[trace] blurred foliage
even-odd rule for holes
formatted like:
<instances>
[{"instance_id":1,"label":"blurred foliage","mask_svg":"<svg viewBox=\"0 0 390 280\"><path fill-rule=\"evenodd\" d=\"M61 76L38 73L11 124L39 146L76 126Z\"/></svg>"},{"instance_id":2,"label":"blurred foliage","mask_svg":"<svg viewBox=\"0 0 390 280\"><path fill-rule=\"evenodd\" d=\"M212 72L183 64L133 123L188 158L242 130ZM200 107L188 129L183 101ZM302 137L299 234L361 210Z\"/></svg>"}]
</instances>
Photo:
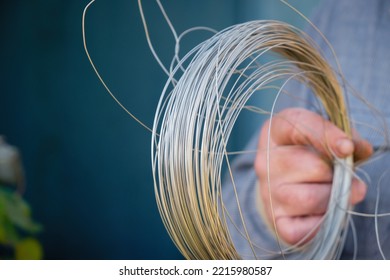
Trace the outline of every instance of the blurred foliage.
<instances>
[{"instance_id":1,"label":"blurred foliage","mask_svg":"<svg viewBox=\"0 0 390 280\"><path fill-rule=\"evenodd\" d=\"M0 259L42 259L43 255L42 247L38 240L34 236L42 230L41 226L32 220L30 208L28 204L19 193L0 184Z\"/></svg>"}]
</instances>

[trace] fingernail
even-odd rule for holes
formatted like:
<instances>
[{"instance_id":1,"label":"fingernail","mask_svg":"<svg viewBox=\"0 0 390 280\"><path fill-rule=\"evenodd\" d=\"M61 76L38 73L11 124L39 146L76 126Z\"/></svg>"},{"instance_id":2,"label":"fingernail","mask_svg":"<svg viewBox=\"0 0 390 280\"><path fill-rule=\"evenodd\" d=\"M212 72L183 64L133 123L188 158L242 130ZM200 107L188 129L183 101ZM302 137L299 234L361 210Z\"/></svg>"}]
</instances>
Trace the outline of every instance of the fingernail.
<instances>
[{"instance_id":1,"label":"fingernail","mask_svg":"<svg viewBox=\"0 0 390 280\"><path fill-rule=\"evenodd\" d=\"M354 147L353 142L349 139L343 138L345 139L339 139L337 142L337 149L339 153L343 156L349 155L353 153Z\"/></svg>"}]
</instances>

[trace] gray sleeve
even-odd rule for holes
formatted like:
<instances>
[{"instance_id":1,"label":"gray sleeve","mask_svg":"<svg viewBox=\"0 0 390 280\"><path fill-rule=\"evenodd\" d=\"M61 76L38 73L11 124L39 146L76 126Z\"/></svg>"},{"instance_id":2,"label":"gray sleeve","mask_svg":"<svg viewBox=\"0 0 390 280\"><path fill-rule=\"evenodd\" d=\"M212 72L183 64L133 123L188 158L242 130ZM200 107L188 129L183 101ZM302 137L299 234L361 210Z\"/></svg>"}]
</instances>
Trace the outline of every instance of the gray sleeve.
<instances>
[{"instance_id":1,"label":"gray sleeve","mask_svg":"<svg viewBox=\"0 0 390 280\"><path fill-rule=\"evenodd\" d=\"M268 259L280 257L277 243L273 233L266 224L261 215L259 196L258 190L259 188L257 178L253 166L255 156L254 152L238 156L231 165L233 181L229 173L225 177L223 191L223 198L225 206L226 216L232 240L238 252L243 259ZM251 151L255 150L257 145L258 135L255 135L249 144L246 150ZM240 211L244 218L241 219ZM252 242L247 242L249 237Z\"/></svg>"}]
</instances>

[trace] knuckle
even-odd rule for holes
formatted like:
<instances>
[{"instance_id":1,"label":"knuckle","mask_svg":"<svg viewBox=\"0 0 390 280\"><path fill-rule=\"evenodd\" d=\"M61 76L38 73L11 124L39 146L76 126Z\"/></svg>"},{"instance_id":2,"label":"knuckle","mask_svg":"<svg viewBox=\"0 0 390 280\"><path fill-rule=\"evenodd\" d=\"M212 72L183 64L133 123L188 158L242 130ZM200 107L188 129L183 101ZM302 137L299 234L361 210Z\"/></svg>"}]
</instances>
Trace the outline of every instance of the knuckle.
<instances>
[{"instance_id":1,"label":"knuckle","mask_svg":"<svg viewBox=\"0 0 390 280\"><path fill-rule=\"evenodd\" d=\"M288 217L285 217L287 218L281 219L279 220L277 224L278 228L278 232L280 236L283 240L289 244L293 244L297 243L300 239L301 235L298 228L287 221L292 218Z\"/></svg>"},{"instance_id":2,"label":"knuckle","mask_svg":"<svg viewBox=\"0 0 390 280\"><path fill-rule=\"evenodd\" d=\"M290 187L292 186L288 184L280 184L276 189L275 187L274 194L275 198L276 198L285 206L293 206L297 204L297 192L294 191L294 188Z\"/></svg>"},{"instance_id":3,"label":"knuckle","mask_svg":"<svg viewBox=\"0 0 390 280\"><path fill-rule=\"evenodd\" d=\"M265 159L265 155L263 153L259 152L258 153L255 160L254 165L255 170L257 175L262 179L267 173L267 164Z\"/></svg>"},{"instance_id":4,"label":"knuckle","mask_svg":"<svg viewBox=\"0 0 390 280\"><path fill-rule=\"evenodd\" d=\"M299 108L286 108L288 109L284 109L280 114L285 116L294 121L295 120L296 120L303 114L303 110L305 109Z\"/></svg>"},{"instance_id":5,"label":"knuckle","mask_svg":"<svg viewBox=\"0 0 390 280\"><path fill-rule=\"evenodd\" d=\"M297 230L293 227L291 227L288 231L285 237L284 238L285 241L290 244L295 244L299 242L300 241L300 237L298 237Z\"/></svg>"},{"instance_id":6,"label":"knuckle","mask_svg":"<svg viewBox=\"0 0 390 280\"><path fill-rule=\"evenodd\" d=\"M267 172L267 162L266 158L267 158L266 154L267 144L268 134L269 120L267 120L264 124L261 129L258 145L258 151L255 158L254 167L257 175L260 176L264 176Z\"/></svg>"},{"instance_id":7,"label":"knuckle","mask_svg":"<svg viewBox=\"0 0 390 280\"><path fill-rule=\"evenodd\" d=\"M326 205L325 202L329 200L326 196L327 196L327 192L319 191L315 188L319 187L310 184L306 184L302 189L300 186L298 190L294 185L283 184L273 190L275 198L282 203L285 207L293 209L300 209L301 212L308 214L314 213L321 212Z\"/></svg>"},{"instance_id":8,"label":"knuckle","mask_svg":"<svg viewBox=\"0 0 390 280\"><path fill-rule=\"evenodd\" d=\"M299 198L300 202L298 203L302 203L302 205L310 211L311 210L312 211L320 206L320 204L322 200L319 193L313 190L311 190L302 193L300 199Z\"/></svg>"},{"instance_id":9,"label":"knuckle","mask_svg":"<svg viewBox=\"0 0 390 280\"><path fill-rule=\"evenodd\" d=\"M288 122L284 122L284 125L293 127L291 128L293 129L284 129L284 131L289 131L290 134L291 132L290 138L292 139L293 143L301 143L304 136L300 130L298 129L296 124L300 123L302 118L303 113L302 109L296 108L290 108L285 110L280 114L284 117L284 118L288 120Z\"/></svg>"},{"instance_id":10,"label":"knuckle","mask_svg":"<svg viewBox=\"0 0 390 280\"><path fill-rule=\"evenodd\" d=\"M315 182L316 181L320 181L318 182L324 181L328 181L332 179L332 175L331 168L322 160L318 158L311 160L309 165L308 165L310 169L310 172Z\"/></svg>"},{"instance_id":11,"label":"knuckle","mask_svg":"<svg viewBox=\"0 0 390 280\"><path fill-rule=\"evenodd\" d=\"M266 120L263 125L260 131L260 135L259 144L260 148L265 147L267 146L267 142L269 135L269 131L268 131L270 124L270 120Z\"/></svg>"}]
</instances>

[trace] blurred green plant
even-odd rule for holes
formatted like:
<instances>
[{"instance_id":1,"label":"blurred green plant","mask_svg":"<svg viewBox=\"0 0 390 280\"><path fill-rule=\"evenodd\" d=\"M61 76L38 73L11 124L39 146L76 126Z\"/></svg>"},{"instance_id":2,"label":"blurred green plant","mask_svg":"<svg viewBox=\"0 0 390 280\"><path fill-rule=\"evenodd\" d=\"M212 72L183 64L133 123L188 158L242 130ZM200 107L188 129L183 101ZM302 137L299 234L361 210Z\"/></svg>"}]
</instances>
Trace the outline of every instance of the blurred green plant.
<instances>
[{"instance_id":1,"label":"blurred green plant","mask_svg":"<svg viewBox=\"0 0 390 280\"><path fill-rule=\"evenodd\" d=\"M18 149L6 143L3 137L0 134L0 259L42 259L43 255L42 246L34 236L42 230L41 226L32 220L30 208L28 204L21 195L24 189L24 174L20 155Z\"/></svg>"},{"instance_id":2,"label":"blurred green plant","mask_svg":"<svg viewBox=\"0 0 390 280\"><path fill-rule=\"evenodd\" d=\"M0 258L11 259L42 259L43 255L42 247L37 239L32 236L43 230L41 226L32 220L30 208L26 201L22 198L20 194L7 188L4 186L0 185L0 252L5 252L0 254Z\"/></svg>"}]
</instances>

